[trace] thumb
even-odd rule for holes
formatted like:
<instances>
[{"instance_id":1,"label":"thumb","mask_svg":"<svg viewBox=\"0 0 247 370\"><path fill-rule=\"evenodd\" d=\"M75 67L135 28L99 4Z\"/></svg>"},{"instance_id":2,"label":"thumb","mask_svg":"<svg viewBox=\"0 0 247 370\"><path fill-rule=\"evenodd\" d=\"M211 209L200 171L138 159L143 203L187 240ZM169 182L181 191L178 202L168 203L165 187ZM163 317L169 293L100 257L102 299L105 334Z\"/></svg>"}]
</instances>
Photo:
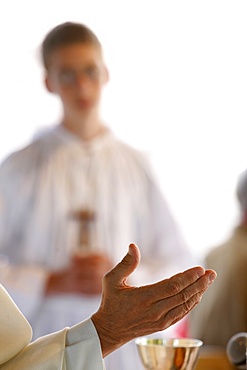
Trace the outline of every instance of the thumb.
<instances>
[{"instance_id":1,"label":"thumb","mask_svg":"<svg viewBox=\"0 0 247 370\"><path fill-rule=\"evenodd\" d=\"M129 248L128 252L122 260L122 261L117 264L109 273L111 277L111 281L116 285L123 285L126 281L129 276L133 273L138 266L140 261L140 252L138 247L133 243L129 244Z\"/></svg>"}]
</instances>

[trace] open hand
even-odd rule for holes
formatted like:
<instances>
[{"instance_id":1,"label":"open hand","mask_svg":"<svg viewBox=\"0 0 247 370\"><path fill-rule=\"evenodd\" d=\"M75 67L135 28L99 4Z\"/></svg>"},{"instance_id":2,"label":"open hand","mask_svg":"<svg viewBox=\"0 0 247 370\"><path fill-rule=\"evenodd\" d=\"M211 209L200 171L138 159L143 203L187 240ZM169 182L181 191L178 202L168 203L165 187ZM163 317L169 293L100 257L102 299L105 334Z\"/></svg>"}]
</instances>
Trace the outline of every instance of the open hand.
<instances>
[{"instance_id":1,"label":"open hand","mask_svg":"<svg viewBox=\"0 0 247 370\"><path fill-rule=\"evenodd\" d=\"M127 280L129 276L138 266L140 259L140 253L138 247L134 244L129 245L129 251L120 263L105 275L103 279L103 292L101 304L98 311L91 317L99 336L101 342L102 352L104 357L122 345L139 336L147 335L167 328L183 318L189 312L199 303L203 294L216 277L215 271L211 270L206 270L202 267L195 267L154 284L138 287L128 285Z\"/></svg>"}]
</instances>

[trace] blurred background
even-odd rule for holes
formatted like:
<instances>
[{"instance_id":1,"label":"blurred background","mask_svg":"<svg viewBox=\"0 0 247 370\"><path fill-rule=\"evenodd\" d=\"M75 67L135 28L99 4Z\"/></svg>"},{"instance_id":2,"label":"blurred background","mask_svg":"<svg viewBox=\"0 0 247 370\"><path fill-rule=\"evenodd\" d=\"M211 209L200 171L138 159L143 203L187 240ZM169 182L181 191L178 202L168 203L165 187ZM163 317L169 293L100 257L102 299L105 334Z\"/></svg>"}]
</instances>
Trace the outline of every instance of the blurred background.
<instances>
[{"instance_id":1,"label":"blurred background","mask_svg":"<svg viewBox=\"0 0 247 370\"><path fill-rule=\"evenodd\" d=\"M247 166L247 42L247 1L209 0L205 1L127 0L72 0L65 2L57 0L45 0L38 2L27 0L9 0L0 2L1 84L0 162L10 153L26 144L37 130L59 121L60 106L55 97L46 92L43 83L43 74L39 58L39 46L46 33L58 23L66 21L76 21L84 23L94 30L103 44L106 62L110 71L110 81L105 90L102 105L103 118L116 134L130 144L146 152L153 164L162 189L189 245L202 258L208 250L220 242L228 235L238 216L235 198L235 187L238 174Z\"/></svg>"}]
</instances>

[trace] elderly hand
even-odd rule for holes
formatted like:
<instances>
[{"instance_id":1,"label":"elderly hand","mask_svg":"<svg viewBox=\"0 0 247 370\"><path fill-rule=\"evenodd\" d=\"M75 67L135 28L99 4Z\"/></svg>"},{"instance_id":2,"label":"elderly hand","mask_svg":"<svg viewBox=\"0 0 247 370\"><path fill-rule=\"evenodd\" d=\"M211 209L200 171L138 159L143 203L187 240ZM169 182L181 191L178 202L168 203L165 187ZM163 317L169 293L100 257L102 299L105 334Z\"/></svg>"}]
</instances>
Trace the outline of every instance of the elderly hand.
<instances>
[{"instance_id":1,"label":"elderly hand","mask_svg":"<svg viewBox=\"0 0 247 370\"><path fill-rule=\"evenodd\" d=\"M127 279L132 272L137 268L140 260L140 253L138 247L134 244L130 244L128 253L119 264L105 275L103 279L103 292L101 304L98 311L91 317L100 338L103 356L104 357L124 344L137 337L147 335L167 328L183 318L189 312L199 303L203 294L216 277L216 272L212 270L206 270L202 267L195 267L154 284L138 287L127 285Z\"/></svg>"}]
</instances>

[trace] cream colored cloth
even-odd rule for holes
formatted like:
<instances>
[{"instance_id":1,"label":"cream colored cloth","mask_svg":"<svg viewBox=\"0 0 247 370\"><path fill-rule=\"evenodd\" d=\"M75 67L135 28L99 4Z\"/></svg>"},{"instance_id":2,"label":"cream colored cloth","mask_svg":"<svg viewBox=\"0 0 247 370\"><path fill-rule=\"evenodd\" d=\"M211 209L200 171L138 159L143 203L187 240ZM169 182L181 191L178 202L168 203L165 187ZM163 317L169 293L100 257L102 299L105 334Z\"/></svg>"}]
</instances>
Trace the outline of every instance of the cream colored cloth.
<instances>
[{"instance_id":1,"label":"cream colored cloth","mask_svg":"<svg viewBox=\"0 0 247 370\"><path fill-rule=\"evenodd\" d=\"M3 257L0 269L0 280L27 318L33 328L34 338L76 323L85 319L98 309L100 296L57 295L53 297L46 297L42 294L48 271L66 268L78 245L79 223L72 218L72 212L85 208L95 211L95 220L90 228L90 240L89 251L99 252L110 256L114 263L118 263L126 253L129 242L135 242L140 248L142 257L140 266L131 277L132 284L149 284L196 264L182 237L179 229L160 190L146 155L132 148L119 140L109 131L89 143L83 142L59 125L43 134L28 146L9 156L0 168L0 253ZM108 370L123 369L134 370L141 369L135 345L128 344L105 359ZM175 325L169 330L175 330Z\"/></svg>"},{"instance_id":2,"label":"cream colored cloth","mask_svg":"<svg viewBox=\"0 0 247 370\"><path fill-rule=\"evenodd\" d=\"M101 352L100 343L92 321L89 319L71 328L66 328L58 332L40 338L34 342L30 343L32 334L30 325L12 300L4 288L0 284L0 369L3 370L97 370L104 370L104 365Z\"/></svg>"},{"instance_id":3,"label":"cream colored cloth","mask_svg":"<svg viewBox=\"0 0 247 370\"><path fill-rule=\"evenodd\" d=\"M6 290L0 285L0 365L6 362L13 357L19 352L31 341L32 335L32 330L28 322L15 304L10 297Z\"/></svg>"}]
</instances>

